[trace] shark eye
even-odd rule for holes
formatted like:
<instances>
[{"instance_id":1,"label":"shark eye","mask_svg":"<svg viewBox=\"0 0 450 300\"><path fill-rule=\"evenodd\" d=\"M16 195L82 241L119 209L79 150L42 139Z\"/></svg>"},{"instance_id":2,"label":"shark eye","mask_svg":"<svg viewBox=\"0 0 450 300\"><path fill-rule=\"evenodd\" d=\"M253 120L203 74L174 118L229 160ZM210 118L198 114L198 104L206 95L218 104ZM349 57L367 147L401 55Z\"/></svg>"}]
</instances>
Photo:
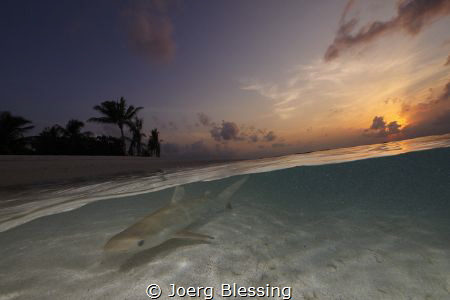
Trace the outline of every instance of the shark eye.
<instances>
[{"instance_id":1,"label":"shark eye","mask_svg":"<svg viewBox=\"0 0 450 300\"><path fill-rule=\"evenodd\" d=\"M138 241L137 245L140 247L144 245L144 240L139 240L141 241Z\"/></svg>"}]
</instances>

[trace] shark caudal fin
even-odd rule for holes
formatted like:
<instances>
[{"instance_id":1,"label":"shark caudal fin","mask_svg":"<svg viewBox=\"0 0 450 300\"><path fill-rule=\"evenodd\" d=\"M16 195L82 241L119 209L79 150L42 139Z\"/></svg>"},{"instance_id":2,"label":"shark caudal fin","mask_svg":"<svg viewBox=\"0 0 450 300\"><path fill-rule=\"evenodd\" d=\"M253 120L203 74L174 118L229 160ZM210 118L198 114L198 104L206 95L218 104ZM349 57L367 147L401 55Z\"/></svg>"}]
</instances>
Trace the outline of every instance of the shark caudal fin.
<instances>
[{"instance_id":1,"label":"shark caudal fin","mask_svg":"<svg viewBox=\"0 0 450 300\"><path fill-rule=\"evenodd\" d=\"M181 186L176 186L172 197L171 200L171 204L176 204L178 203L184 198L185 194L185 189Z\"/></svg>"},{"instance_id":2,"label":"shark caudal fin","mask_svg":"<svg viewBox=\"0 0 450 300\"><path fill-rule=\"evenodd\" d=\"M245 176L245 177L235 182L223 190L218 196L218 200L222 202L227 202L233 195L246 181L248 177L249 176Z\"/></svg>"}]
</instances>

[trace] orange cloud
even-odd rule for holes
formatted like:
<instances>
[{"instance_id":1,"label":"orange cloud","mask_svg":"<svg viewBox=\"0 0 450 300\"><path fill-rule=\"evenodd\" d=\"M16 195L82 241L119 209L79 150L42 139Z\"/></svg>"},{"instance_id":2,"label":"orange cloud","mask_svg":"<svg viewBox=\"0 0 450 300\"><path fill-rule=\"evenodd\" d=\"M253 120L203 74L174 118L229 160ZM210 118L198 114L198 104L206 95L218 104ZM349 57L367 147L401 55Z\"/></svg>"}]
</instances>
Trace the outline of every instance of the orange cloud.
<instances>
[{"instance_id":1,"label":"orange cloud","mask_svg":"<svg viewBox=\"0 0 450 300\"><path fill-rule=\"evenodd\" d=\"M402 30L411 35L417 35L423 28L439 18L450 14L450 1L446 0L407 0L405 1L399 1L397 8L397 15L390 20L385 22L377 21L362 26L357 33L353 34L352 33L358 23L358 19L354 18L348 21L345 20L346 15L351 7L353 1L349 2L344 9L336 36L334 40L327 50L324 56L325 61L330 61L338 57L341 52L358 45L370 43L388 33L396 31Z\"/></svg>"},{"instance_id":2,"label":"orange cloud","mask_svg":"<svg viewBox=\"0 0 450 300\"><path fill-rule=\"evenodd\" d=\"M364 135L370 137L385 137L397 134L401 132L401 129L400 129L402 125L397 122L399 121L392 121L388 123L385 121L383 116L375 116L372 122L372 124L369 128L364 130Z\"/></svg>"},{"instance_id":3,"label":"orange cloud","mask_svg":"<svg viewBox=\"0 0 450 300\"><path fill-rule=\"evenodd\" d=\"M437 134L441 134L450 132L450 80L444 87L439 96L428 102L422 102L415 105L403 105L401 114L411 120L411 124L407 125L402 131L409 137Z\"/></svg>"},{"instance_id":4,"label":"orange cloud","mask_svg":"<svg viewBox=\"0 0 450 300\"><path fill-rule=\"evenodd\" d=\"M127 17L128 25L128 38L130 46L137 54L152 62L169 62L175 54L175 43L173 39L173 25L171 20L168 15L168 5L165 1L155 0L151 0L146 2L141 2L135 7L125 10L123 14Z\"/></svg>"}]
</instances>

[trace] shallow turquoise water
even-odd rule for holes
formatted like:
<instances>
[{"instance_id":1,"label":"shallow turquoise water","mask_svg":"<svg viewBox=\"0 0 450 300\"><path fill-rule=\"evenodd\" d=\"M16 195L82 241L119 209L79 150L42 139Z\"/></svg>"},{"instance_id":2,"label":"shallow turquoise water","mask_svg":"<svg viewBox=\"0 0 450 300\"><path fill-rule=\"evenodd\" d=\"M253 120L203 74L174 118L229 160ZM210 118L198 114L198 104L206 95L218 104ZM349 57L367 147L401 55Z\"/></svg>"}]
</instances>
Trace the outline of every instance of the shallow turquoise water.
<instances>
[{"instance_id":1,"label":"shallow turquoise water","mask_svg":"<svg viewBox=\"0 0 450 300\"><path fill-rule=\"evenodd\" d=\"M222 299L220 292L221 284L235 283L244 287L290 287L292 299L450 299L450 162L450 148L439 148L384 157L379 153L408 152L404 145L392 143L370 148L342 149L329 153L309 154L309 158L335 163L292 167L293 158L289 158L290 168L274 168L270 161L264 161L263 169L270 167L268 172L253 173L251 164L234 166L226 178L203 182L192 181L183 185L186 192L185 201L201 197L209 190L213 202L220 192L241 178L248 176L247 182L230 198L232 209L220 206L209 210L191 224L188 229L215 238L209 241L171 240L154 248L109 256L102 248L110 238L153 212L168 205L174 189L169 188L99 201L88 201L86 205L69 211L51 214L0 232L0 299L147 299L145 292L148 285L157 283L164 290L160 299L182 299L168 296L171 285L215 288L214 299ZM337 152L341 156L370 158L339 163L339 159L330 160ZM440 137L421 143L428 145L444 145L449 137ZM184 299L206 299L205 293L199 297L184 297ZM282 295L271 297L265 299L283 299ZM169 173L165 181L173 180ZM230 299L249 299L237 296ZM287 164L285 159L277 165Z\"/></svg>"}]
</instances>

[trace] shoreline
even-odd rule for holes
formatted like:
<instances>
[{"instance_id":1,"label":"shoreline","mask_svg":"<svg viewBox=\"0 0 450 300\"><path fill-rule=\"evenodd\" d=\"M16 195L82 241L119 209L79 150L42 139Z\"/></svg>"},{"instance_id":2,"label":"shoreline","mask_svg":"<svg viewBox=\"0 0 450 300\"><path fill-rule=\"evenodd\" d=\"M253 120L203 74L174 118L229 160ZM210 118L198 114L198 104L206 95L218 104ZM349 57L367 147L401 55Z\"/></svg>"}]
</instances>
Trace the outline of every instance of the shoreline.
<instances>
[{"instance_id":1,"label":"shoreline","mask_svg":"<svg viewBox=\"0 0 450 300\"><path fill-rule=\"evenodd\" d=\"M407 142L332 150L323 152L247 161L186 161L171 159L121 157L0 157L0 174L7 180L8 175L14 179L14 174L1 172L5 169L20 165L20 170L15 168L16 176L23 174L30 183L36 183L36 179L49 181L50 176L40 176L51 169L53 178L58 178L58 182L46 184L25 185L6 188L0 188L0 232L1 232L41 217L73 210L88 204L102 200L129 197L201 181L212 181L234 176L277 171L303 166L338 165L363 161L370 164L374 159L382 159L377 164L388 161L389 168L400 166L411 166L411 162L419 167L424 159L432 159L444 164L448 161L450 139L413 139ZM56 176L58 172L64 173L66 181ZM74 182L77 174L85 176L80 180ZM310 167L302 170L312 170ZM100 180L100 174L105 174ZM161 165L165 169L158 169Z\"/></svg>"},{"instance_id":2,"label":"shoreline","mask_svg":"<svg viewBox=\"0 0 450 300\"><path fill-rule=\"evenodd\" d=\"M154 175L168 171L218 165L235 161L237 160L193 160L170 158L143 157L127 156L48 156L26 155L0 155L0 188L8 190L19 190L26 187L30 187L57 184L64 184L103 181L120 178Z\"/></svg>"},{"instance_id":3,"label":"shoreline","mask_svg":"<svg viewBox=\"0 0 450 300\"><path fill-rule=\"evenodd\" d=\"M450 137L450 133L441 135L428 136L384 143L363 145L333 149L325 149L279 156L249 159L193 159L169 157L105 156L40 155L0 155L0 189L11 191L48 185L53 185L90 182L99 182L114 179L140 177L149 176L188 169L222 165L235 162L250 161L284 160L289 157L296 156L325 155L329 153L338 154L342 151L366 149L377 152L386 152L380 156L399 154L421 150L425 150L450 146L447 141ZM393 153L402 148L406 150Z\"/></svg>"}]
</instances>

